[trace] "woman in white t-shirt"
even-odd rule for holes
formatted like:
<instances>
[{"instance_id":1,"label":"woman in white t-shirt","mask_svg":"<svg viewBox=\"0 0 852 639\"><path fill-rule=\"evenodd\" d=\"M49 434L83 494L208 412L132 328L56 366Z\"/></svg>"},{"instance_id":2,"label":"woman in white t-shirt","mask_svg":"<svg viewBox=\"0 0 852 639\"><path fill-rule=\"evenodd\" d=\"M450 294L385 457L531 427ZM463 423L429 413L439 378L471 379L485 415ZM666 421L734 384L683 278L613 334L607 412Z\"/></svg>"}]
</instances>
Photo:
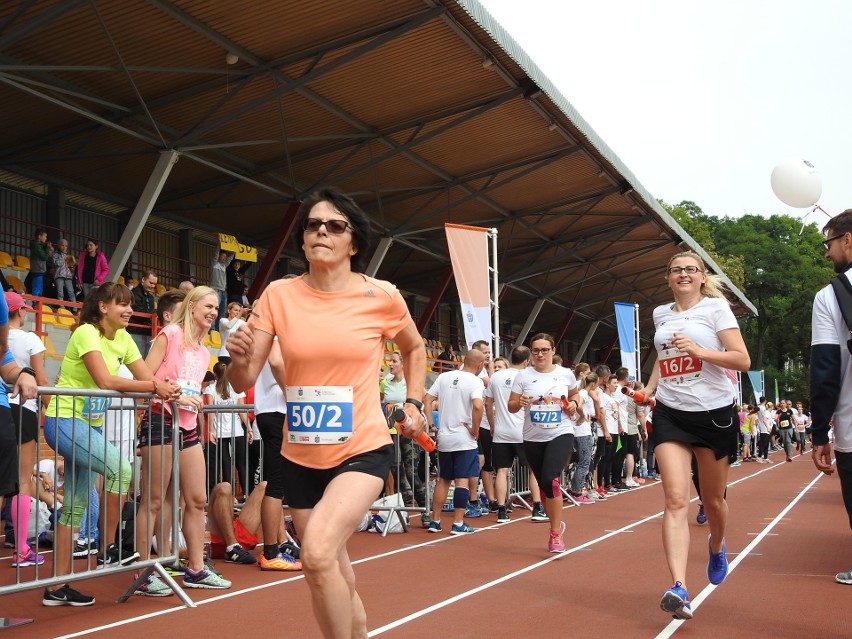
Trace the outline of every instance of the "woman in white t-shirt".
<instances>
[{"instance_id":1,"label":"woman in white t-shirt","mask_svg":"<svg viewBox=\"0 0 852 639\"><path fill-rule=\"evenodd\" d=\"M227 340L229 336L239 328L239 326L246 323L242 317L243 307L239 302L230 302L227 307L226 317L219 319L219 329L221 340L221 345L218 354L219 361L229 365L231 359L227 349Z\"/></svg>"},{"instance_id":2,"label":"woman in white t-shirt","mask_svg":"<svg viewBox=\"0 0 852 639\"><path fill-rule=\"evenodd\" d=\"M646 391L646 396L656 395L653 424L656 460L661 472L665 501L663 524L663 545L674 585L662 594L660 608L678 619L690 619L692 615L685 577L689 545L688 509L690 496L691 460L694 453L698 463L702 499L710 528L708 578L714 585L723 582L728 570L725 543L728 507L724 497L730 458L737 451L739 422L726 369L744 371L749 370L750 358L735 317L723 295L719 276L707 275L701 256L689 251L677 254L669 261L666 274L667 282L674 295L674 303L660 306L654 310L656 360Z\"/></svg>"},{"instance_id":3,"label":"woman in white t-shirt","mask_svg":"<svg viewBox=\"0 0 852 639\"><path fill-rule=\"evenodd\" d=\"M222 480L234 486L232 470L235 466L242 490L247 494L249 484L246 441L246 428L249 433L249 440L252 436L246 412L234 410L208 413L208 425L211 442L216 439L216 449L220 459ZM245 394L235 392L228 381L227 366L220 361L213 366L213 372L217 382L205 389L205 404L221 407L232 407L244 404Z\"/></svg>"},{"instance_id":4,"label":"woman in white t-shirt","mask_svg":"<svg viewBox=\"0 0 852 639\"><path fill-rule=\"evenodd\" d=\"M531 338L532 366L521 371L516 375L508 402L509 412L516 413L523 408L525 417L523 437L524 451L531 469L538 481L550 527L548 546L549 552L562 552L566 550L563 540L565 524L562 520L562 495L560 481L562 472L573 450L574 422L583 417L577 381L572 371L554 364L555 340L548 334L540 333Z\"/></svg>"},{"instance_id":5,"label":"woman in white t-shirt","mask_svg":"<svg viewBox=\"0 0 852 639\"><path fill-rule=\"evenodd\" d=\"M24 567L44 563L44 557L33 550L27 543L30 513L30 498L33 494L32 469L36 462L39 421L37 399L29 399L21 406L19 396L9 396L10 407L20 443L19 452L19 492L11 498L11 514L15 535L15 551L11 565ZM8 347L20 369L33 373L38 386L49 386L44 364L45 346L36 334L23 330L27 312L31 310L19 294L11 291L4 293L9 310L9 320Z\"/></svg>"}]
</instances>

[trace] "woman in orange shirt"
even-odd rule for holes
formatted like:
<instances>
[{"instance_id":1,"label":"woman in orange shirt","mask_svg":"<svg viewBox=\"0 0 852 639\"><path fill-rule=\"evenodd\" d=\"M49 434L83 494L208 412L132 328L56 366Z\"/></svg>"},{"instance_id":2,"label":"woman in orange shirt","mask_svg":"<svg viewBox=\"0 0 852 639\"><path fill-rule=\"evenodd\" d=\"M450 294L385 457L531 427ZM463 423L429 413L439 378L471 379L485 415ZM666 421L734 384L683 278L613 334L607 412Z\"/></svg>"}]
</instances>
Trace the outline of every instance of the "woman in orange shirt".
<instances>
[{"instance_id":1,"label":"woman in orange shirt","mask_svg":"<svg viewBox=\"0 0 852 639\"><path fill-rule=\"evenodd\" d=\"M412 424L402 434L414 437L425 430L420 400L424 396L426 358L424 344L400 293L392 284L362 275L369 258L370 221L350 197L328 188L309 196L300 209L300 229L296 240L310 267L304 276L272 282L256 304L248 325L241 326L229 339L232 385L240 392L253 384L277 337L285 365L287 416L282 450L286 499L302 541L301 561L311 591L315 616L325 637L366 636L366 613L358 595L346 543L383 487L394 453L376 389L375 374L381 364L385 339L394 339L403 357L408 396L402 407Z\"/></svg>"}]
</instances>

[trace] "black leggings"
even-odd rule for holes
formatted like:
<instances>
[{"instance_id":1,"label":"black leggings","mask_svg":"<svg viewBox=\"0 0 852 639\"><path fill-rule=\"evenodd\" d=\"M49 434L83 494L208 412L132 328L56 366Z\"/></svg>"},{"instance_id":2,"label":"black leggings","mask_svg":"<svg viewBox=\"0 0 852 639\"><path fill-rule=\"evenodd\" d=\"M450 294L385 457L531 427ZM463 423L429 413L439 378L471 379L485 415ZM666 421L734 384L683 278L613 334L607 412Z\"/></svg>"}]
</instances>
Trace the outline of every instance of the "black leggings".
<instances>
[{"instance_id":1,"label":"black leggings","mask_svg":"<svg viewBox=\"0 0 852 639\"><path fill-rule=\"evenodd\" d=\"M770 433L759 433L758 447L759 451L758 456L764 459L768 459L768 453L770 441Z\"/></svg>"},{"instance_id":2,"label":"black leggings","mask_svg":"<svg viewBox=\"0 0 852 639\"><path fill-rule=\"evenodd\" d=\"M524 451L531 469L539 484L543 496L547 498L561 499L562 495L560 482L562 473L573 451L573 434L566 433L546 442L534 442L524 441Z\"/></svg>"},{"instance_id":3,"label":"black leggings","mask_svg":"<svg viewBox=\"0 0 852 639\"><path fill-rule=\"evenodd\" d=\"M602 451L602 455L599 460L597 467L597 480L598 486L604 487L612 484L611 476L612 472L612 462L617 442L617 436L612 436L612 440L607 442L604 437L599 438L598 449Z\"/></svg>"}]
</instances>

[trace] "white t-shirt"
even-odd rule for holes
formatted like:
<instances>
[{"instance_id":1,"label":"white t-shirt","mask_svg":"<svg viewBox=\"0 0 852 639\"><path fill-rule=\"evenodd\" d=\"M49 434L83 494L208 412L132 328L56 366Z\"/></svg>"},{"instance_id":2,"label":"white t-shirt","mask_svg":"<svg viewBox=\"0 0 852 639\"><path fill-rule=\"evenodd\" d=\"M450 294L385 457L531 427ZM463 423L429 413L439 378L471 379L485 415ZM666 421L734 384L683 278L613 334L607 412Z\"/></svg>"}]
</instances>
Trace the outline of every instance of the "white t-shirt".
<instances>
[{"instance_id":1,"label":"white t-shirt","mask_svg":"<svg viewBox=\"0 0 852 639\"><path fill-rule=\"evenodd\" d=\"M850 337L849 332L844 320L831 284L818 291L815 297L812 312L812 345L838 345L840 350L840 391L832 419L834 438L834 446L837 451L847 453L852 452L852 356L845 344ZM850 271L846 270L845 277L850 278Z\"/></svg>"},{"instance_id":2,"label":"white t-shirt","mask_svg":"<svg viewBox=\"0 0 852 639\"><path fill-rule=\"evenodd\" d=\"M226 346L227 340L230 335L238 329L241 325L247 323L240 317L230 319L226 317L221 319L219 322L219 327L221 339L221 345L218 356L223 357L228 357L229 355Z\"/></svg>"},{"instance_id":3,"label":"white t-shirt","mask_svg":"<svg viewBox=\"0 0 852 639\"><path fill-rule=\"evenodd\" d=\"M626 434L628 431L627 427L628 423L628 404L629 398L621 390L622 387L619 383L613 396L619 407L619 413L624 431Z\"/></svg>"},{"instance_id":4,"label":"white t-shirt","mask_svg":"<svg viewBox=\"0 0 852 639\"><path fill-rule=\"evenodd\" d=\"M762 434L767 434L771 432L772 423L774 419L771 412L766 409L764 405L758 405L758 432Z\"/></svg>"},{"instance_id":5,"label":"white t-shirt","mask_svg":"<svg viewBox=\"0 0 852 639\"><path fill-rule=\"evenodd\" d=\"M526 368L517 375L511 392L532 397L531 404L524 408L524 441L545 442L564 434L573 434L574 430L573 424L562 409L561 397L566 397L579 386L573 372L561 366L556 366L552 372L540 373L532 367Z\"/></svg>"},{"instance_id":6,"label":"white t-shirt","mask_svg":"<svg viewBox=\"0 0 852 639\"><path fill-rule=\"evenodd\" d=\"M718 332L739 327L727 300L705 297L690 309L678 312L673 310L673 304L658 306L653 313L655 328L654 344L657 350L660 369L660 377L656 394L657 401L676 409L696 412L718 409L732 404L731 383L723 367L699 360L670 347L674 332L687 336L698 346L718 351L724 350Z\"/></svg>"},{"instance_id":7,"label":"white t-shirt","mask_svg":"<svg viewBox=\"0 0 852 639\"><path fill-rule=\"evenodd\" d=\"M64 474L58 475L56 472L56 466L53 458L44 458L38 461L37 468L38 473L42 473L49 476L53 482L54 492L57 492L64 484Z\"/></svg>"},{"instance_id":8,"label":"white t-shirt","mask_svg":"<svg viewBox=\"0 0 852 639\"><path fill-rule=\"evenodd\" d=\"M238 412L213 412L213 425L217 438L222 439L228 439L232 437L240 437L245 435L244 430ZM237 393L229 385L230 396L226 399L222 398L217 391L215 384L211 384L203 393L212 396L212 404L216 406L237 406L238 400L245 397L245 393Z\"/></svg>"},{"instance_id":9,"label":"white t-shirt","mask_svg":"<svg viewBox=\"0 0 852 639\"><path fill-rule=\"evenodd\" d=\"M620 411L616 398L599 389L598 395L601 406L605 415L607 431L610 435L617 435L619 431L619 422Z\"/></svg>"},{"instance_id":10,"label":"white t-shirt","mask_svg":"<svg viewBox=\"0 0 852 639\"><path fill-rule=\"evenodd\" d=\"M254 398L255 414L276 413L286 414L286 403L283 391L275 379L271 368L268 362L265 362L259 373L254 387L255 391Z\"/></svg>"},{"instance_id":11,"label":"white t-shirt","mask_svg":"<svg viewBox=\"0 0 852 639\"><path fill-rule=\"evenodd\" d=\"M796 412L793 416L797 431L802 432L805 430L807 421L809 416L804 413L800 414Z\"/></svg>"},{"instance_id":12,"label":"white t-shirt","mask_svg":"<svg viewBox=\"0 0 852 639\"><path fill-rule=\"evenodd\" d=\"M472 424L472 406L475 399L483 399L485 389L482 380L470 372L459 370L441 372L427 393L438 399L439 425L437 447L440 452L452 452L476 449L477 443L466 424Z\"/></svg>"},{"instance_id":13,"label":"white t-shirt","mask_svg":"<svg viewBox=\"0 0 852 639\"><path fill-rule=\"evenodd\" d=\"M129 460L134 460L136 455L135 447L136 423L136 408L134 399L124 398L113 398L105 413L104 422L104 437L111 443ZM122 363L117 372L117 376L126 379L133 379L132 372Z\"/></svg>"},{"instance_id":14,"label":"white t-shirt","mask_svg":"<svg viewBox=\"0 0 852 639\"><path fill-rule=\"evenodd\" d=\"M508 409L508 403L515 377L520 371L514 367L495 372L485 390L485 397L493 398L496 424L492 432L492 442L497 443L522 443L523 437L524 415L522 411L511 413Z\"/></svg>"},{"instance_id":15,"label":"white t-shirt","mask_svg":"<svg viewBox=\"0 0 852 639\"><path fill-rule=\"evenodd\" d=\"M22 368L30 366L31 362L31 357L45 351L46 349L40 338L34 333L18 329L10 329L8 333L8 347L12 354L17 365ZM29 399L24 404L24 408L34 412L38 412L38 404L36 399ZM19 404L19 397L9 397L9 404Z\"/></svg>"},{"instance_id":16,"label":"white t-shirt","mask_svg":"<svg viewBox=\"0 0 852 639\"><path fill-rule=\"evenodd\" d=\"M587 389L582 389L578 391L581 398L580 402L584 415L582 421L574 424L574 433L575 437L583 437L592 435L591 424L590 418L595 414L594 407L594 400L590 397Z\"/></svg>"}]
</instances>

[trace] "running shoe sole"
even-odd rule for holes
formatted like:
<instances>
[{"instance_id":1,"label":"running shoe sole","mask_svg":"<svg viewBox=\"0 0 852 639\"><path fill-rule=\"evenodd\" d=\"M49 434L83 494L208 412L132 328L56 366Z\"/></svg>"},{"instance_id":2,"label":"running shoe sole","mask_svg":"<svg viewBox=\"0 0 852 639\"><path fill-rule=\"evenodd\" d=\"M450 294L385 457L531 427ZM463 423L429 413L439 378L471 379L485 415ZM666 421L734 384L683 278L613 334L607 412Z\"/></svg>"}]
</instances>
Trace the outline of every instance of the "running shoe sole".
<instances>
[{"instance_id":1,"label":"running shoe sole","mask_svg":"<svg viewBox=\"0 0 852 639\"><path fill-rule=\"evenodd\" d=\"M665 612L669 614L676 619L687 620L692 619L692 614L686 602L678 595L671 591L666 591L663 595L660 604L660 608Z\"/></svg>"}]
</instances>

